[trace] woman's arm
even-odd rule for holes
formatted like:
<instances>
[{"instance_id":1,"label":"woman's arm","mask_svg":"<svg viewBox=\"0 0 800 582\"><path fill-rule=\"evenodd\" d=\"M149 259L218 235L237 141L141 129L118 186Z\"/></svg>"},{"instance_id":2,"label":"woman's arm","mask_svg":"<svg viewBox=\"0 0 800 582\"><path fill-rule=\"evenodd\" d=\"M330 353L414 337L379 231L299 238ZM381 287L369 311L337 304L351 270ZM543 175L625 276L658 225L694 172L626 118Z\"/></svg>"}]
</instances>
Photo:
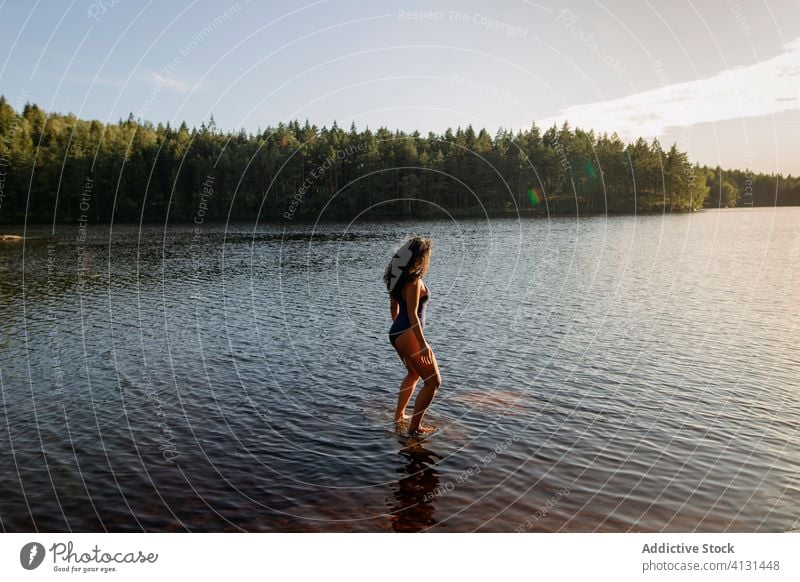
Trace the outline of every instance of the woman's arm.
<instances>
[{"instance_id":1,"label":"woman's arm","mask_svg":"<svg viewBox=\"0 0 800 582\"><path fill-rule=\"evenodd\" d=\"M396 319L399 314L399 304L394 296L390 296L390 310L392 321L396 320Z\"/></svg>"}]
</instances>

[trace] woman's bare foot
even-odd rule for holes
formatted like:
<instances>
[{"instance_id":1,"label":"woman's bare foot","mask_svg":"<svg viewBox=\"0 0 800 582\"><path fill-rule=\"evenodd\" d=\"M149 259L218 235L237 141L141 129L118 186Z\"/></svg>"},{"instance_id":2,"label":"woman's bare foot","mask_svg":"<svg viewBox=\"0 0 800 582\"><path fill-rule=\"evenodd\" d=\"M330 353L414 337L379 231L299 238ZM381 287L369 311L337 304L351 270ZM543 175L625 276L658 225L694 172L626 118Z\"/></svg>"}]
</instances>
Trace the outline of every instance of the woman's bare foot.
<instances>
[{"instance_id":1,"label":"woman's bare foot","mask_svg":"<svg viewBox=\"0 0 800 582\"><path fill-rule=\"evenodd\" d=\"M414 435L426 435L435 432L436 427L424 425L420 425L420 426L413 430L409 428L409 434Z\"/></svg>"},{"instance_id":2,"label":"woman's bare foot","mask_svg":"<svg viewBox=\"0 0 800 582\"><path fill-rule=\"evenodd\" d=\"M410 419L410 415L403 413L401 417L395 416L394 423L398 424L409 419Z\"/></svg>"}]
</instances>

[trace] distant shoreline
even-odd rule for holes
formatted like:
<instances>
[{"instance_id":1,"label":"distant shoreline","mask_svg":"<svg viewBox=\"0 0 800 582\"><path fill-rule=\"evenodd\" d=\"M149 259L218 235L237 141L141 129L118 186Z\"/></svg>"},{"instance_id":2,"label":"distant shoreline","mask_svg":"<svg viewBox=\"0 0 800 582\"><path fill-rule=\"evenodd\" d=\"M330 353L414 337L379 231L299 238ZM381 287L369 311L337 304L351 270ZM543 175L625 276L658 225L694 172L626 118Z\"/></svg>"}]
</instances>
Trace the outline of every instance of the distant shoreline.
<instances>
[{"instance_id":1,"label":"distant shoreline","mask_svg":"<svg viewBox=\"0 0 800 582\"><path fill-rule=\"evenodd\" d=\"M507 212L489 212L485 214L471 213L451 212L449 217L433 215L409 216L398 216L382 215L369 217L366 221L378 223L389 222L407 222L437 220L445 220L450 217L463 220L494 219L510 219L587 218L640 216L644 217L689 215L711 210L730 210L800 208L800 205L780 205L776 206L731 207L725 208L712 207L695 210L663 211L610 212L561 213L533 211ZM300 224L328 224L349 222L349 219L342 217L334 217L317 220L298 216L297 218L289 220L282 218L257 219L259 225L283 226L289 227ZM244 217L233 217L228 221L216 218L211 218L199 225L189 220L170 220L168 226L200 226L234 224L253 224L255 219ZM114 222L112 226L164 226L164 221L145 221L141 222L122 221ZM21 235L6 233L0 235L0 242L18 242L27 239ZM25 225L21 223L0 224L0 231L6 229L13 231ZM53 226L53 222L42 222L32 221L27 223L27 227ZM56 222L54 226L66 226L75 225L74 220L64 222ZM89 222L86 226L109 226L108 222Z\"/></svg>"},{"instance_id":2,"label":"distant shoreline","mask_svg":"<svg viewBox=\"0 0 800 582\"><path fill-rule=\"evenodd\" d=\"M296 120L280 122L255 132L219 130L211 120L195 128L140 120L132 115L113 124L49 112L30 102L17 112L0 94L0 118L5 119L0 137L8 141L13 126L15 135L33 137L29 140L13 139L3 170L0 219L4 223L69 223L163 221L255 220L257 216L268 216L270 222L324 219L326 223L364 216L377 219L426 218L432 214L469 218L524 216L575 217L665 214L715 207L746 207L800 204L800 177L694 164L679 146L581 129L566 123L539 127L533 119L527 130L491 132L471 125L426 133L338 126L318 126Z\"/></svg>"}]
</instances>

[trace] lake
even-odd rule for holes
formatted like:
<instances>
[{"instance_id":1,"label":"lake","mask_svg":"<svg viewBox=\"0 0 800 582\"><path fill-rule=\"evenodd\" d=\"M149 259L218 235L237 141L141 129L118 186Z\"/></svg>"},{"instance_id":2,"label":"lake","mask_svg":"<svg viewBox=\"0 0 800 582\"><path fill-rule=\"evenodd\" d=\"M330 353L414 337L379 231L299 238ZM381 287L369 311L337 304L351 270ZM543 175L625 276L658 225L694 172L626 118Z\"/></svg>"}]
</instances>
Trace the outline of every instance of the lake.
<instances>
[{"instance_id":1,"label":"lake","mask_svg":"<svg viewBox=\"0 0 800 582\"><path fill-rule=\"evenodd\" d=\"M788 531L800 528L800 356L800 207L731 209L662 216L328 223L139 225L28 227L25 242L0 242L0 522L4 531L536 531L559 532ZM404 369L388 341L389 303L380 277L392 253L410 233L434 238L426 334L439 360L444 383L425 419L440 430L424 440L411 440L393 430L392 414ZM0 232L22 234L22 226Z\"/></svg>"}]
</instances>

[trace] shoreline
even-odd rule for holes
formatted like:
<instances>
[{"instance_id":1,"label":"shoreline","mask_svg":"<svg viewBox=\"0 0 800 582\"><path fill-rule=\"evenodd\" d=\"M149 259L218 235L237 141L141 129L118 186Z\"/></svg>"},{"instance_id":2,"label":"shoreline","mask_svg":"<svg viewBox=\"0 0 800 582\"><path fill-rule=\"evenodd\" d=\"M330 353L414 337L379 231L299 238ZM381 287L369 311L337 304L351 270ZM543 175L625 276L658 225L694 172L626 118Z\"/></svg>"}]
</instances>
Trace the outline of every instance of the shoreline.
<instances>
[{"instance_id":1,"label":"shoreline","mask_svg":"<svg viewBox=\"0 0 800 582\"><path fill-rule=\"evenodd\" d=\"M774 206L762 206L710 207L692 210L665 211L613 212L550 213L537 211L505 212L490 212L483 214L468 212L450 212L448 216L429 215L411 216L398 216L382 215L371 217L366 221L375 223L438 220L449 218L470 220L497 219L568 219L572 218L629 217L675 216L688 215L709 211L726 210L743 210L789 208L800 208L800 205L778 205ZM345 217L334 217L318 220L298 216L290 220L281 217L257 220L258 225L284 225L288 227L293 224L332 224L350 221ZM165 221L159 220L138 222L120 221L111 223L103 222L91 222L87 225L98 226L128 226L132 225L153 226L165 226ZM205 224L254 224L254 217L234 217L229 220L213 218L204 221ZM28 226L65 226L74 225L73 220L62 222L44 222L30 221L24 224ZM0 242L15 242L32 238L11 234L0 234ZM167 224L171 226L195 226L195 222L188 220L171 220ZM24 223L0 224L0 231L5 228L13 229L20 226Z\"/></svg>"}]
</instances>

